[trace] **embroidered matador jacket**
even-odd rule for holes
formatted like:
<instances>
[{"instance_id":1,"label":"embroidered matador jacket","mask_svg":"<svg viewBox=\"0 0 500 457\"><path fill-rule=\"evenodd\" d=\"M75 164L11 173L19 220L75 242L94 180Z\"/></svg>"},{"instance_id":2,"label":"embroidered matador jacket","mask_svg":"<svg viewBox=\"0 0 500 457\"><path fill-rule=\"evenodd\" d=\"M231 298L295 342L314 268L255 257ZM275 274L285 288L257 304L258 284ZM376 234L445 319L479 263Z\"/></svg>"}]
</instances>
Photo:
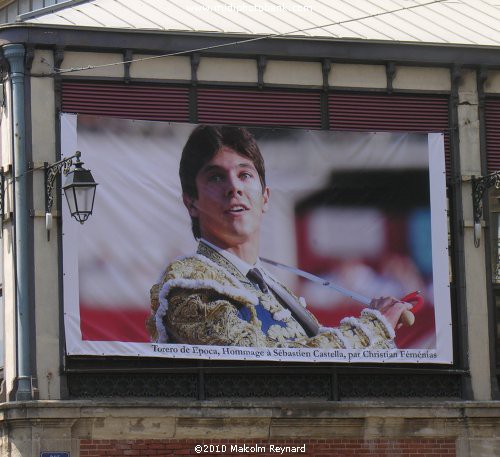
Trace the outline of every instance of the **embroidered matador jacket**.
<instances>
[{"instance_id":1,"label":"embroidered matador jacket","mask_svg":"<svg viewBox=\"0 0 500 457\"><path fill-rule=\"evenodd\" d=\"M152 311L147 323L148 330L153 340L160 343L180 343L200 345L273 347L362 348L394 348L394 330L381 313L372 309L364 309L358 318L350 317L343 319L337 328L323 328L306 308L305 300L297 297L267 274L266 278L271 290L266 294L250 282L231 262L201 241L196 254L173 262L167 268L160 282L151 288Z\"/></svg>"}]
</instances>

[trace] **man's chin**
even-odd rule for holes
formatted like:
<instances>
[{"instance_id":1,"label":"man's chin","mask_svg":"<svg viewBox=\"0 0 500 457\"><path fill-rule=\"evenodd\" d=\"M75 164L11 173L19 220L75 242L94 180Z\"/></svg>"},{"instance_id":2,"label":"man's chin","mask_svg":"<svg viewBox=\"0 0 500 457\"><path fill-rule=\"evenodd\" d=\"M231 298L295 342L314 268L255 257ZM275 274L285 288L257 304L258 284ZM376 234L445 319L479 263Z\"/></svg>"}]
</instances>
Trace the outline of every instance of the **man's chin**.
<instances>
[{"instance_id":1,"label":"man's chin","mask_svg":"<svg viewBox=\"0 0 500 457\"><path fill-rule=\"evenodd\" d=\"M223 249L227 249L231 247L235 247L240 246L247 243L251 243L259 240L258 236L256 237L254 233L251 233L239 231L232 231L234 232L224 234L220 234L216 237L206 237L202 235L202 238L206 239L216 245Z\"/></svg>"}]
</instances>

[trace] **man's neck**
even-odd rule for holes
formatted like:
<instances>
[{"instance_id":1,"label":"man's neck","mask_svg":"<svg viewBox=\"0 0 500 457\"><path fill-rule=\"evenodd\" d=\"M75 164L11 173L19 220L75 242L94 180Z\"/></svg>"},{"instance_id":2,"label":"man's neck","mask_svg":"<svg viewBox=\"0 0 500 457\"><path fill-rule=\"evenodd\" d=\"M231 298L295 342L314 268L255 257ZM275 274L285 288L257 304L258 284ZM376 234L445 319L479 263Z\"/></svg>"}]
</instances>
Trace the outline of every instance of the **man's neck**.
<instances>
[{"instance_id":1,"label":"man's neck","mask_svg":"<svg viewBox=\"0 0 500 457\"><path fill-rule=\"evenodd\" d=\"M253 265L257 262L258 258L258 254L259 250L258 245L246 243L245 244L230 246L222 246L214 240L209 240L202 238L203 241L207 241L212 245L224 251L226 251L237 257L249 265Z\"/></svg>"},{"instance_id":2,"label":"man's neck","mask_svg":"<svg viewBox=\"0 0 500 457\"><path fill-rule=\"evenodd\" d=\"M247 246L234 246L236 247L231 247L226 250L241 259L245 262L251 265L255 264L258 258L258 248L251 247Z\"/></svg>"}]
</instances>

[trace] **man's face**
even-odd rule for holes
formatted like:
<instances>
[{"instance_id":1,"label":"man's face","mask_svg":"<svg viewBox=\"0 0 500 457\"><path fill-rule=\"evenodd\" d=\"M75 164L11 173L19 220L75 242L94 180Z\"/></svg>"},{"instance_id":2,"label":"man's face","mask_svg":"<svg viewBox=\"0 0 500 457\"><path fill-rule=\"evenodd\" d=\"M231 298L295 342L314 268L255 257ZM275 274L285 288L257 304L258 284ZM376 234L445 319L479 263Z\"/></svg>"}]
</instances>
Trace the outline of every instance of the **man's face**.
<instances>
[{"instance_id":1,"label":"man's face","mask_svg":"<svg viewBox=\"0 0 500 457\"><path fill-rule=\"evenodd\" d=\"M200 227L201 236L205 239L224 249L259 240L262 215L267 209L270 189L262 187L258 173L252 161L227 147L223 147L198 173L195 180L198 196L194 199L184 194L183 200L191 216L198 219Z\"/></svg>"}]
</instances>

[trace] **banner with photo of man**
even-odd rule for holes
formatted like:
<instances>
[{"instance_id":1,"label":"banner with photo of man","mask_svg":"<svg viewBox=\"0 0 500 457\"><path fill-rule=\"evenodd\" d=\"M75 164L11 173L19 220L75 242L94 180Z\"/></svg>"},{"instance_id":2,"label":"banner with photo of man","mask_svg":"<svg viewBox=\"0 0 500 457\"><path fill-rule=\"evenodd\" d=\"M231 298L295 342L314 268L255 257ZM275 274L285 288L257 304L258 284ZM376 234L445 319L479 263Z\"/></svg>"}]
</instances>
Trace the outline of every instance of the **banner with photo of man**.
<instances>
[{"instance_id":1,"label":"banner with photo of man","mask_svg":"<svg viewBox=\"0 0 500 457\"><path fill-rule=\"evenodd\" d=\"M65 333L67 354L231 360L257 360L298 362L453 363L443 134L433 133L373 133L215 126L128 120L77 115L62 115L62 156L81 150L85 168L89 168L98 184L93 215L82 226L74 221L62 204Z\"/></svg>"}]
</instances>

